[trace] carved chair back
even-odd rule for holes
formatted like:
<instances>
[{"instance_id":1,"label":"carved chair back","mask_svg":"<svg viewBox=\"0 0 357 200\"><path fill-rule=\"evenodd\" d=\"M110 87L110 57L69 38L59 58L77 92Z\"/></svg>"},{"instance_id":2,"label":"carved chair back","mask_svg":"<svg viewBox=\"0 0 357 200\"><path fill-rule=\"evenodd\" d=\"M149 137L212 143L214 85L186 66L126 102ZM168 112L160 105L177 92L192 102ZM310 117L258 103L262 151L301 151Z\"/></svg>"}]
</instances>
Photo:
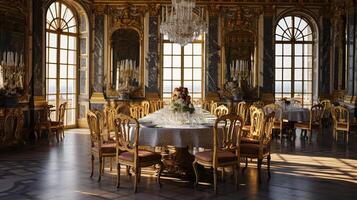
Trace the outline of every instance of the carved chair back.
<instances>
[{"instance_id":1,"label":"carved chair back","mask_svg":"<svg viewBox=\"0 0 357 200\"><path fill-rule=\"evenodd\" d=\"M101 148L102 141L101 134L101 129L100 120L98 116L99 112L88 111L87 116L87 121L90 133L91 143L91 147L98 147L100 150Z\"/></svg>"},{"instance_id":2,"label":"carved chair back","mask_svg":"<svg viewBox=\"0 0 357 200\"><path fill-rule=\"evenodd\" d=\"M143 108L143 116L145 116L149 114L150 112L150 105L149 101L143 101L142 100L141 105Z\"/></svg>"},{"instance_id":3,"label":"carved chair back","mask_svg":"<svg viewBox=\"0 0 357 200\"><path fill-rule=\"evenodd\" d=\"M143 112L144 110L143 106L139 105L133 105L131 106L130 107L130 116L136 119L139 119L143 117L144 116Z\"/></svg>"},{"instance_id":4,"label":"carved chair back","mask_svg":"<svg viewBox=\"0 0 357 200\"><path fill-rule=\"evenodd\" d=\"M114 121L115 129L115 134L117 145L116 144L117 151L117 155L121 152L130 152L134 153L134 162L137 162L138 154L138 145L139 129L140 127L138 122L136 119L124 114L119 114L115 117Z\"/></svg>"},{"instance_id":5,"label":"carved chair back","mask_svg":"<svg viewBox=\"0 0 357 200\"><path fill-rule=\"evenodd\" d=\"M345 130L349 130L350 121L349 116L350 118L349 110L346 108L342 106L334 106L336 107L332 107L331 112L332 110L332 116L334 123L334 127L338 127L340 125L345 125Z\"/></svg>"},{"instance_id":6,"label":"carved chair back","mask_svg":"<svg viewBox=\"0 0 357 200\"><path fill-rule=\"evenodd\" d=\"M220 117L215 121L214 130L214 136L213 141L214 139L213 150L214 151L213 158L214 162L213 163L214 168L218 163L218 158L217 153L221 150L235 151L237 156L239 156L239 150L240 142L241 137L242 119L241 117L235 114L228 114ZM221 130L221 137L222 135L221 144L219 141L219 133Z\"/></svg>"},{"instance_id":7,"label":"carved chair back","mask_svg":"<svg viewBox=\"0 0 357 200\"><path fill-rule=\"evenodd\" d=\"M316 124L320 124L324 113L324 107L322 105L318 104L317 105L313 105L310 110L310 122L309 127L311 130L312 126L312 125Z\"/></svg>"},{"instance_id":8,"label":"carved chair back","mask_svg":"<svg viewBox=\"0 0 357 200\"><path fill-rule=\"evenodd\" d=\"M247 110L248 106L246 103L247 102L242 101L238 103L237 106L236 112L238 116L240 116L242 119L244 124L246 115L248 108Z\"/></svg>"},{"instance_id":9,"label":"carved chair back","mask_svg":"<svg viewBox=\"0 0 357 200\"><path fill-rule=\"evenodd\" d=\"M261 109L256 109L251 113L250 120L250 130L248 134L249 139L250 138L257 139L259 138L263 128L264 124L264 116L265 118L264 111Z\"/></svg>"},{"instance_id":10,"label":"carved chair back","mask_svg":"<svg viewBox=\"0 0 357 200\"><path fill-rule=\"evenodd\" d=\"M210 109L211 114L214 115L215 113L216 108L218 107L218 103L216 102L211 102Z\"/></svg>"},{"instance_id":11,"label":"carved chair back","mask_svg":"<svg viewBox=\"0 0 357 200\"><path fill-rule=\"evenodd\" d=\"M63 123L64 123L65 112L67 107L67 102L62 102L64 103L60 104L58 111L58 119L57 117L58 122Z\"/></svg>"},{"instance_id":12,"label":"carved chair back","mask_svg":"<svg viewBox=\"0 0 357 200\"><path fill-rule=\"evenodd\" d=\"M229 113L229 109L224 105L221 105L217 107L214 111L215 116L220 117L224 115L227 115Z\"/></svg>"}]
</instances>

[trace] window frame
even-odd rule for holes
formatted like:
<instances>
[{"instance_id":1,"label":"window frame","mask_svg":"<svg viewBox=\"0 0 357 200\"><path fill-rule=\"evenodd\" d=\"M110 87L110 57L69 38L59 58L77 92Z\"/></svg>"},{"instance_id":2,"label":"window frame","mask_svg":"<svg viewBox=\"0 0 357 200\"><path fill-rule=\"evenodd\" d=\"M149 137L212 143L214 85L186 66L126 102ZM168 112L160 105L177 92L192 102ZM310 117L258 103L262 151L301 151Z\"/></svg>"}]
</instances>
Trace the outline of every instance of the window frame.
<instances>
[{"instance_id":1,"label":"window frame","mask_svg":"<svg viewBox=\"0 0 357 200\"><path fill-rule=\"evenodd\" d=\"M184 86L184 81L188 81L192 83L192 88L188 88L190 96L192 100L199 100L204 99L205 83L204 77L205 71L205 35L201 35L199 39L193 41L184 46L179 46L181 47L180 54L173 54L173 48L170 54L164 54L164 44L174 44L178 45L180 44L169 41L164 35L160 35L162 36L161 43L161 50L162 50L160 58L161 60L160 86L160 92L162 99L167 100L171 99L171 95L175 87L174 85L171 85L171 90L170 97L165 97L165 94L169 94L166 92L164 92L164 83L165 79L164 76L164 55L172 57L175 56L180 56L180 61L181 67L172 67L172 59L171 61L171 65L170 69L180 69L181 74L180 78L181 86ZM192 45L192 54L185 54L185 47L190 44L201 44L201 54L194 54L194 49ZM201 56L201 68L194 67L194 56ZM201 81L201 92L196 92L193 90L194 86L194 81ZM184 77L185 69L192 69L192 79L185 79ZM201 73L200 80L194 80L194 69L200 69ZM185 56L191 57L192 61L192 67L185 67ZM171 72L171 79L166 81L174 82L172 70ZM199 94L197 93L201 94L199 98L195 97L194 94Z\"/></svg>"}]
</instances>

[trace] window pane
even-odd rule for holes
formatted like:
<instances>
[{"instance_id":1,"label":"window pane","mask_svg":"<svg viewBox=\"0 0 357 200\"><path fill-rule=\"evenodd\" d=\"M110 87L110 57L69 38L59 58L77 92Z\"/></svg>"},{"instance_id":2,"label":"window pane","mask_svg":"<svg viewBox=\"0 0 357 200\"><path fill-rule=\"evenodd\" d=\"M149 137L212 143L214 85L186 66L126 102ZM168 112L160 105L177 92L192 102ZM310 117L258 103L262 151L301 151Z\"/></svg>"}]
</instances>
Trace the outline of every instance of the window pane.
<instances>
[{"instance_id":1,"label":"window pane","mask_svg":"<svg viewBox=\"0 0 357 200\"><path fill-rule=\"evenodd\" d=\"M184 48L184 54L187 55L192 55L192 49L193 45L191 44L187 44Z\"/></svg>"},{"instance_id":2,"label":"window pane","mask_svg":"<svg viewBox=\"0 0 357 200\"><path fill-rule=\"evenodd\" d=\"M67 95L67 108L70 109L75 107L75 99L76 101L75 96L74 94L69 94L71 95Z\"/></svg>"},{"instance_id":3,"label":"window pane","mask_svg":"<svg viewBox=\"0 0 357 200\"><path fill-rule=\"evenodd\" d=\"M295 81L295 86L294 84L295 89L294 87L294 92L299 93L301 93L303 89L302 86L302 82L300 81Z\"/></svg>"},{"instance_id":4,"label":"window pane","mask_svg":"<svg viewBox=\"0 0 357 200\"><path fill-rule=\"evenodd\" d=\"M283 47L284 56L285 55L291 55L291 45L289 44L285 44Z\"/></svg>"},{"instance_id":5,"label":"window pane","mask_svg":"<svg viewBox=\"0 0 357 200\"><path fill-rule=\"evenodd\" d=\"M76 51L68 51L68 64L76 64Z\"/></svg>"},{"instance_id":6,"label":"window pane","mask_svg":"<svg viewBox=\"0 0 357 200\"><path fill-rule=\"evenodd\" d=\"M312 58L310 57L304 57L304 68L312 68Z\"/></svg>"},{"instance_id":7,"label":"window pane","mask_svg":"<svg viewBox=\"0 0 357 200\"><path fill-rule=\"evenodd\" d=\"M307 80L312 80L312 69L304 69L304 79Z\"/></svg>"},{"instance_id":8,"label":"window pane","mask_svg":"<svg viewBox=\"0 0 357 200\"><path fill-rule=\"evenodd\" d=\"M184 67L187 68L191 68L192 66L192 56L184 56Z\"/></svg>"},{"instance_id":9,"label":"window pane","mask_svg":"<svg viewBox=\"0 0 357 200\"><path fill-rule=\"evenodd\" d=\"M172 57L173 59L172 67L181 67L181 57L179 56L174 56Z\"/></svg>"},{"instance_id":10,"label":"window pane","mask_svg":"<svg viewBox=\"0 0 357 200\"><path fill-rule=\"evenodd\" d=\"M303 55L303 44L295 44L295 55Z\"/></svg>"},{"instance_id":11,"label":"window pane","mask_svg":"<svg viewBox=\"0 0 357 200\"><path fill-rule=\"evenodd\" d=\"M47 64L48 66L48 78L56 78L57 76L57 68L55 64Z\"/></svg>"},{"instance_id":12,"label":"window pane","mask_svg":"<svg viewBox=\"0 0 357 200\"><path fill-rule=\"evenodd\" d=\"M163 84L163 92L172 92L171 89L172 86L171 81L164 81Z\"/></svg>"},{"instance_id":13,"label":"window pane","mask_svg":"<svg viewBox=\"0 0 357 200\"><path fill-rule=\"evenodd\" d=\"M68 78L75 78L75 66L71 65L69 65L68 68Z\"/></svg>"},{"instance_id":14,"label":"window pane","mask_svg":"<svg viewBox=\"0 0 357 200\"><path fill-rule=\"evenodd\" d=\"M49 41L49 47L51 47L56 48L57 46L57 35L53 33L48 33L48 38L47 38Z\"/></svg>"},{"instance_id":15,"label":"window pane","mask_svg":"<svg viewBox=\"0 0 357 200\"><path fill-rule=\"evenodd\" d=\"M180 87L181 85L181 81L172 81L172 84L173 88Z\"/></svg>"},{"instance_id":16,"label":"window pane","mask_svg":"<svg viewBox=\"0 0 357 200\"><path fill-rule=\"evenodd\" d=\"M69 42L68 46L70 46L68 48L72 50L75 50L76 48L76 38L74 36L70 36L68 37L69 39L68 44Z\"/></svg>"},{"instance_id":17,"label":"window pane","mask_svg":"<svg viewBox=\"0 0 357 200\"><path fill-rule=\"evenodd\" d=\"M295 80L302 80L302 69L295 69Z\"/></svg>"},{"instance_id":18,"label":"window pane","mask_svg":"<svg viewBox=\"0 0 357 200\"><path fill-rule=\"evenodd\" d=\"M305 81L304 84L304 92L307 93L312 93L312 82L310 81Z\"/></svg>"},{"instance_id":19,"label":"window pane","mask_svg":"<svg viewBox=\"0 0 357 200\"><path fill-rule=\"evenodd\" d=\"M283 92L286 93L290 93L291 91L291 82L289 81L284 81L283 84Z\"/></svg>"},{"instance_id":20,"label":"window pane","mask_svg":"<svg viewBox=\"0 0 357 200\"><path fill-rule=\"evenodd\" d=\"M282 69L276 69L275 72L275 80L282 80Z\"/></svg>"},{"instance_id":21,"label":"window pane","mask_svg":"<svg viewBox=\"0 0 357 200\"><path fill-rule=\"evenodd\" d=\"M68 93L75 93L75 84L74 80L68 80Z\"/></svg>"},{"instance_id":22,"label":"window pane","mask_svg":"<svg viewBox=\"0 0 357 200\"><path fill-rule=\"evenodd\" d=\"M68 49L68 36L64 35L62 35L60 36L60 40L61 46L59 46L63 49Z\"/></svg>"},{"instance_id":23,"label":"window pane","mask_svg":"<svg viewBox=\"0 0 357 200\"><path fill-rule=\"evenodd\" d=\"M48 84L47 93L50 94L56 94L57 89L56 84L56 80L54 79L50 79L48 80Z\"/></svg>"},{"instance_id":24,"label":"window pane","mask_svg":"<svg viewBox=\"0 0 357 200\"><path fill-rule=\"evenodd\" d=\"M171 55L172 51L172 44L168 43L164 43L163 47L163 51L164 55Z\"/></svg>"},{"instance_id":25,"label":"window pane","mask_svg":"<svg viewBox=\"0 0 357 200\"><path fill-rule=\"evenodd\" d=\"M173 80L181 80L181 69L179 68L173 68L172 74L173 76L172 75Z\"/></svg>"},{"instance_id":26,"label":"window pane","mask_svg":"<svg viewBox=\"0 0 357 200\"><path fill-rule=\"evenodd\" d=\"M283 45L281 44L276 44L275 47L275 55L278 56L283 55L283 49L282 51Z\"/></svg>"},{"instance_id":27,"label":"window pane","mask_svg":"<svg viewBox=\"0 0 357 200\"><path fill-rule=\"evenodd\" d=\"M282 82L280 81L276 81L275 84L275 92L281 93L282 91Z\"/></svg>"},{"instance_id":28,"label":"window pane","mask_svg":"<svg viewBox=\"0 0 357 200\"><path fill-rule=\"evenodd\" d=\"M291 68L291 57L284 57L283 60L283 68Z\"/></svg>"},{"instance_id":29,"label":"window pane","mask_svg":"<svg viewBox=\"0 0 357 200\"><path fill-rule=\"evenodd\" d=\"M171 76L172 70L171 68L164 68L163 71L163 76L164 80L171 80Z\"/></svg>"},{"instance_id":30,"label":"window pane","mask_svg":"<svg viewBox=\"0 0 357 200\"><path fill-rule=\"evenodd\" d=\"M286 80L291 80L291 69L284 69L283 72L283 79Z\"/></svg>"},{"instance_id":31,"label":"window pane","mask_svg":"<svg viewBox=\"0 0 357 200\"><path fill-rule=\"evenodd\" d=\"M172 44L173 51L173 55L181 55L181 45L177 44L173 43L175 44Z\"/></svg>"},{"instance_id":32,"label":"window pane","mask_svg":"<svg viewBox=\"0 0 357 200\"><path fill-rule=\"evenodd\" d=\"M67 50L60 50L60 63L66 64L67 62L68 64L67 57Z\"/></svg>"},{"instance_id":33,"label":"window pane","mask_svg":"<svg viewBox=\"0 0 357 200\"><path fill-rule=\"evenodd\" d=\"M283 66L282 57L281 56L277 56L275 59L275 64L276 68L282 68Z\"/></svg>"},{"instance_id":34,"label":"window pane","mask_svg":"<svg viewBox=\"0 0 357 200\"><path fill-rule=\"evenodd\" d=\"M171 61L172 57L170 56L164 56L163 66L166 67L171 67Z\"/></svg>"},{"instance_id":35,"label":"window pane","mask_svg":"<svg viewBox=\"0 0 357 200\"><path fill-rule=\"evenodd\" d=\"M66 93L67 91L67 80L60 80L60 93Z\"/></svg>"},{"instance_id":36,"label":"window pane","mask_svg":"<svg viewBox=\"0 0 357 200\"><path fill-rule=\"evenodd\" d=\"M47 60L52 63L56 63L57 61L57 50L55 49L49 48L48 60L47 58Z\"/></svg>"},{"instance_id":37,"label":"window pane","mask_svg":"<svg viewBox=\"0 0 357 200\"><path fill-rule=\"evenodd\" d=\"M203 54L202 49L202 44L194 44L193 47L193 54L196 55L202 55Z\"/></svg>"},{"instance_id":38,"label":"window pane","mask_svg":"<svg viewBox=\"0 0 357 200\"><path fill-rule=\"evenodd\" d=\"M202 91L202 87L201 83L203 82L200 81L193 81L193 92L197 92L200 93Z\"/></svg>"},{"instance_id":39,"label":"window pane","mask_svg":"<svg viewBox=\"0 0 357 200\"><path fill-rule=\"evenodd\" d=\"M60 65L60 78L67 78L67 65Z\"/></svg>"},{"instance_id":40,"label":"window pane","mask_svg":"<svg viewBox=\"0 0 357 200\"><path fill-rule=\"evenodd\" d=\"M303 57L299 56L296 56L295 59L295 68L302 68L303 66Z\"/></svg>"},{"instance_id":41,"label":"window pane","mask_svg":"<svg viewBox=\"0 0 357 200\"><path fill-rule=\"evenodd\" d=\"M187 87L189 90L190 91L192 92L192 81L184 81L184 87Z\"/></svg>"},{"instance_id":42,"label":"window pane","mask_svg":"<svg viewBox=\"0 0 357 200\"><path fill-rule=\"evenodd\" d=\"M184 69L184 79L187 80L192 80L193 78L192 73L192 69Z\"/></svg>"},{"instance_id":43,"label":"window pane","mask_svg":"<svg viewBox=\"0 0 357 200\"><path fill-rule=\"evenodd\" d=\"M199 67L199 69L194 69L193 74L194 72L194 80L201 80L202 78L202 71Z\"/></svg>"},{"instance_id":44,"label":"window pane","mask_svg":"<svg viewBox=\"0 0 357 200\"><path fill-rule=\"evenodd\" d=\"M194 63L193 67L197 68L201 68L202 66L202 56L194 56Z\"/></svg>"}]
</instances>

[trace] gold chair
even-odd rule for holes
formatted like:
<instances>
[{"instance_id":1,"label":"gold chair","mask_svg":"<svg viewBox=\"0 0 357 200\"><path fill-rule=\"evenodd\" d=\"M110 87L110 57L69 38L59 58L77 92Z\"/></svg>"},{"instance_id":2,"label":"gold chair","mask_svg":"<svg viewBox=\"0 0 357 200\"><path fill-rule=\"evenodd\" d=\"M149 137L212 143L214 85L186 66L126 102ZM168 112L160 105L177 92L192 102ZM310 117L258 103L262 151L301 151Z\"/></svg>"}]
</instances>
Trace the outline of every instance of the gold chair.
<instances>
[{"instance_id":1,"label":"gold chair","mask_svg":"<svg viewBox=\"0 0 357 200\"><path fill-rule=\"evenodd\" d=\"M150 105L149 101L143 101L142 100L141 105L143 108L143 117L148 115L150 112Z\"/></svg>"},{"instance_id":2,"label":"gold chair","mask_svg":"<svg viewBox=\"0 0 357 200\"><path fill-rule=\"evenodd\" d=\"M52 106L47 105L43 107L43 114L46 115L42 117L45 118L41 120L44 120L39 122L35 125L35 135L36 139L37 139L41 138L43 130L44 131L48 131L48 137L50 137L54 131L58 143L60 139L60 137L62 141L64 137L64 119L67 103L65 102L61 104L59 108L57 117L57 121L52 121L50 116L51 112L50 108L51 110Z\"/></svg>"},{"instance_id":3,"label":"gold chair","mask_svg":"<svg viewBox=\"0 0 357 200\"><path fill-rule=\"evenodd\" d=\"M253 106L257 107L258 108L263 108L265 104L264 103L263 101L255 101L254 103L253 101Z\"/></svg>"},{"instance_id":4,"label":"gold chair","mask_svg":"<svg viewBox=\"0 0 357 200\"><path fill-rule=\"evenodd\" d=\"M242 101L237 104L236 114L242 118L243 122L243 126L244 126L246 118L247 110L248 110L248 106L246 102Z\"/></svg>"},{"instance_id":5,"label":"gold chair","mask_svg":"<svg viewBox=\"0 0 357 200\"><path fill-rule=\"evenodd\" d=\"M161 160L161 155L157 153L146 150L139 150L139 146L138 142L139 136L139 130L140 126L137 120L127 115L120 114L115 117L114 124L115 124L116 146L117 170L117 186L119 189L120 183L120 165L128 166L132 168L135 174L134 188L134 192L137 192L137 186L140 180L141 172L141 168L151 166L158 164L159 168L157 180L161 188L160 176L163 168L163 164Z\"/></svg>"},{"instance_id":6,"label":"gold chair","mask_svg":"<svg viewBox=\"0 0 357 200\"><path fill-rule=\"evenodd\" d=\"M214 111L214 115L218 117L220 117L224 115L227 115L229 113L229 109L224 105L221 105L217 107Z\"/></svg>"},{"instance_id":7,"label":"gold chair","mask_svg":"<svg viewBox=\"0 0 357 200\"><path fill-rule=\"evenodd\" d=\"M277 104L269 104L265 106L264 107L264 111L266 115L267 115L273 112L275 113L275 117L274 118L275 120L273 126L273 130L278 130L279 132L280 140L282 140L283 120L283 111L281 106Z\"/></svg>"},{"instance_id":8,"label":"gold chair","mask_svg":"<svg viewBox=\"0 0 357 200\"><path fill-rule=\"evenodd\" d=\"M210 109L210 113L213 115L215 115L215 111L218 106L218 103L216 102L211 102Z\"/></svg>"},{"instance_id":9,"label":"gold chair","mask_svg":"<svg viewBox=\"0 0 357 200\"><path fill-rule=\"evenodd\" d=\"M272 129L274 122L274 117L275 113L273 112L265 117L263 110L257 109L252 113L251 120L251 128L250 133L248 137L250 141L248 142L241 142L240 147L240 153L241 157L245 158L245 167L243 170L247 167L248 163L248 158L254 159L258 159L257 168L258 166L258 179L260 182L261 171L261 167L263 159L267 159L268 175L270 179L270 162L271 158L270 153L270 146L272 135Z\"/></svg>"},{"instance_id":10,"label":"gold chair","mask_svg":"<svg viewBox=\"0 0 357 200\"><path fill-rule=\"evenodd\" d=\"M250 131L250 127L251 117L253 112L259 108L253 105L252 104L249 108L249 111L247 111L244 119L245 119L245 120L242 130L244 132L248 132Z\"/></svg>"},{"instance_id":11,"label":"gold chair","mask_svg":"<svg viewBox=\"0 0 357 200\"><path fill-rule=\"evenodd\" d=\"M205 100L203 100L201 105L202 109L204 109L208 111L210 111L210 102Z\"/></svg>"},{"instance_id":12,"label":"gold chair","mask_svg":"<svg viewBox=\"0 0 357 200\"><path fill-rule=\"evenodd\" d=\"M235 182L237 189L239 186L238 177L239 179L240 157L239 147L240 145L240 134L241 130L242 120L238 115L233 114L229 114L219 117L216 121L214 126L213 143L213 150L200 152L196 153L194 163L193 161L193 166L196 177L195 186L197 186L199 179L197 168L197 164L207 167L213 168L214 184L214 192L217 193L217 169L220 167L227 167L231 166L234 168ZM218 131L222 131L222 141L220 142L218 141L219 135Z\"/></svg>"},{"instance_id":13,"label":"gold chair","mask_svg":"<svg viewBox=\"0 0 357 200\"><path fill-rule=\"evenodd\" d=\"M164 101L160 99L158 100L151 101L152 108L153 112L157 112L155 111L162 109L164 106Z\"/></svg>"},{"instance_id":14,"label":"gold chair","mask_svg":"<svg viewBox=\"0 0 357 200\"><path fill-rule=\"evenodd\" d=\"M107 135L106 140L108 141L112 141L113 139L111 133L114 133L115 128L114 125L113 120L114 122L114 117L115 117L117 113L115 108L110 106L106 106L103 111L105 124L104 127L105 127L107 132L106 133Z\"/></svg>"},{"instance_id":15,"label":"gold chair","mask_svg":"<svg viewBox=\"0 0 357 200\"><path fill-rule=\"evenodd\" d=\"M140 119L140 118L144 117L144 112L143 114L144 109L143 106L139 105L131 105L130 108L130 116L136 119Z\"/></svg>"},{"instance_id":16,"label":"gold chair","mask_svg":"<svg viewBox=\"0 0 357 200\"><path fill-rule=\"evenodd\" d=\"M347 108L340 106L335 106L337 107L332 107L331 112L333 120L333 136L337 142L338 137L337 132L338 134L338 131L346 132L346 141L348 144L348 138L350 126L349 111Z\"/></svg>"},{"instance_id":17,"label":"gold chair","mask_svg":"<svg viewBox=\"0 0 357 200\"><path fill-rule=\"evenodd\" d=\"M331 120L330 122L331 111L332 105L330 100L326 99L321 101L320 102L320 103L323 107L323 113L322 117L323 121L321 122L324 122L324 125L330 125L331 123L330 124Z\"/></svg>"},{"instance_id":18,"label":"gold chair","mask_svg":"<svg viewBox=\"0 0 357 200\"><path fill-rule=\"evenodd\" d=\"M315 129L320 129L321 127L321 121L323 114L323 110L324 112L323 106L319 104L312 106L309 113L309 121L307 122L299 122L295 123L295 128L297 128L301 129L301 133L305 132L305 138L308 137L307 134L309 131L310 135L310 141L312 138L312 130Z\"/></svg>"},{"instance_id":19,"label":"gold chair","mask_svg":"<svg viewBox=\"0 0 357 200\"><path fill-rule=\"evenodd\" d=\"M94 161L95 157L97 157L99 162L99 173L98 182L100 182L103 170L103 161L105 157L111 157L111 158L116 156L116 144L114 143L109 143L105 144L102 139L103 135L102 136L102 132L104 128L103 123L104 125L103 120L101 114L98 112L95 113L91 111L88 111L87 116L87 121L89 128L90 132L91 144L91 173L90 177L92 178L93 177L94 165Z\"/></svg>"}]
</instances>

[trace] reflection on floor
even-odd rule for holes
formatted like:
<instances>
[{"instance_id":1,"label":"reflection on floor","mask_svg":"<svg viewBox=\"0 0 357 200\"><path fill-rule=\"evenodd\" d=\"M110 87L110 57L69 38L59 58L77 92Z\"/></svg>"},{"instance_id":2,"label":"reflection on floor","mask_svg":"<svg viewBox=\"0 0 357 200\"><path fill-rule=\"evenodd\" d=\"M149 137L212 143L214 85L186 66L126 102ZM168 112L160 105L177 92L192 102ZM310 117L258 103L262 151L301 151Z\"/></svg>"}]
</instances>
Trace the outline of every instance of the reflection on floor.
<instances>
[{"instance_id":1,"label":"reflection on floor","mask_svg":"<svg viewBox=\"0 0 357 200\"><path fill-rule=\"evenodd\" d=\"M357 138L353 132L350 138L350 143L347 147L341 137L338 143L332 143L331 133L320 134L318 142L315 134L312 142L299 139L299 133L295 142L275 140L272 146L272 178L268 182L264 167L261 185L257 183L255 164L250 164L248 169L241 177L240 182L241 186L239 191L235 190L228 173L225 181L218 184L219 194L214 196L211 185L200 185L196 191L193 188L192 184L167 177L163 177L163 188L159 188L150 169L144 170L142 179L137 194L133 194L132 185L133 178L126 177L124 170L122 171L121 188L116 190L115 183L116 178L114 170L111 175L108 168L101 182L97 183L95 174L94 178L90 179L89 135L86 129L67 130L64 142L57 144L55 142L48 144L44 142L40 144L30 145L25 148L10 152L0 152L0 199L8 200L31 199L64 199L68 200L77 199L169 199L174 200L183 199L187 200L192 199L288 199L356 199L357 189Z\"/></svg>"}]
</instances>

